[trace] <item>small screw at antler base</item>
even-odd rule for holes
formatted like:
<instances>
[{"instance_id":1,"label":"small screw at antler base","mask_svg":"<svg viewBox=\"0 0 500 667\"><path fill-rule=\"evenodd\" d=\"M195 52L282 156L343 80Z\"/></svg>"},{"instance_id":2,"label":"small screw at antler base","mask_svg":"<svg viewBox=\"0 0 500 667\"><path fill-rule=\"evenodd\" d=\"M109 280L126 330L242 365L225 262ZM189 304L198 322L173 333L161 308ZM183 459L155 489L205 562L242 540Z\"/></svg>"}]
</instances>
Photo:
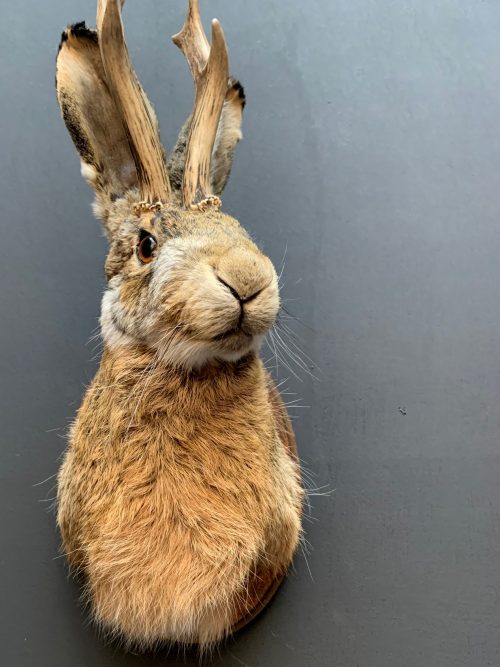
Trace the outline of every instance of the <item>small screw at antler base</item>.
<instances>
[{"instance_id":1,"label":"small screw at antler base","mask_svg":"<svg viewBox=\"0 0 500 667\"><path fill-rule=\"evenodd\" d=\"M212 207L216 209L220 209L222 204L221 199L217 196L211 195L197 203L194 203L190 205L191 210L195 210L204 212L205 211Z\"/></svg>"},{"instance_id":2,"label":"small screw at antler base","mask_svg":"<svg viewBox=\"0 0 500 667\"><path fill-rule=\"evenodd\" d=\"M163 203L160 201L152 202L146 201L142 201L137 203L133 204L132 208L135 214L138 216L145 212L157 212L161 211L163 207Z\"/></svg>"}]
</instances>

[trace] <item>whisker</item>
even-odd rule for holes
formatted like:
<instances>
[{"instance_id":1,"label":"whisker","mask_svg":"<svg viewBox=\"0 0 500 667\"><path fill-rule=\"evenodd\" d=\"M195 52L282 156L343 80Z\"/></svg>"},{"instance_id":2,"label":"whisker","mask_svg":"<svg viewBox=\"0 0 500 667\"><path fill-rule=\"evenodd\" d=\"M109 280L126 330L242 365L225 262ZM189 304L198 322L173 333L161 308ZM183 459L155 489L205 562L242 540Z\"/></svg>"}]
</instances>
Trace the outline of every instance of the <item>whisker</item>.
<instances>
[{"instance_id":1,"label":"whisker","mask_svg":"<svg viewBox=\"0 0 500 667\"><path fill-rule=\"evenodd\" d=\"M270 340L272 341L276 356L277 361L279 360L284 367L298 380L301 382L303 381L301 377L295 372L282 356L279 351L279 347L278 340L274 338L275 329L269 331Z\"/></svg>"},{"instance_id":2,"label":"whisker","mask_svg":"<svg viewBox=\"0 0 500 667\"><path fill-rule=\"evenodd\" d=\"M33 488L44 484L50 480L54 478L59 474L56 472L48 477L44 480L36 483L32 485Z\"/></svg>"},{"instance_id":3,"label":"whisker","mask_svg":"<svg viewBox=\"0 0 500 667\"><path fill-rule=\"evenodd\" d=\"M297 364L300 368L306 372L312 377L317 380L319 379L313 374L311 370L305 362L298 353L291 349L283 339L280 334L277 326L274 331L278 343L281 347L284 353L288 354L289 358Z\"/></svg>"}]
</instances>

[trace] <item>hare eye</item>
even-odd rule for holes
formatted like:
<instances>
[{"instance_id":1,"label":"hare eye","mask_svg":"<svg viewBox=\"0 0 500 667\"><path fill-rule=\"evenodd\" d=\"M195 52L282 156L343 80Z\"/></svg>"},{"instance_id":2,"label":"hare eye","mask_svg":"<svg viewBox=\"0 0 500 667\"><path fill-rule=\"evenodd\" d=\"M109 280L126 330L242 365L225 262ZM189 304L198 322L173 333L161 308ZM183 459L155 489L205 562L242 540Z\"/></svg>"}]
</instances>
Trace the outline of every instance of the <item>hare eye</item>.
<instances>
[{"instance_id":1,"label":"hare eye","mask_svg":"<svg viewBox=\"0 0 500 667\"><path fill-rule=\"evenodd\" d=\"M139 259L142 263L148 263L152 261L154 252L157 246L157 242L155 238L150 234L146 232L141 232L141 236L139 242L137 246L137 255Z\"/></svg>"}]
</instances>

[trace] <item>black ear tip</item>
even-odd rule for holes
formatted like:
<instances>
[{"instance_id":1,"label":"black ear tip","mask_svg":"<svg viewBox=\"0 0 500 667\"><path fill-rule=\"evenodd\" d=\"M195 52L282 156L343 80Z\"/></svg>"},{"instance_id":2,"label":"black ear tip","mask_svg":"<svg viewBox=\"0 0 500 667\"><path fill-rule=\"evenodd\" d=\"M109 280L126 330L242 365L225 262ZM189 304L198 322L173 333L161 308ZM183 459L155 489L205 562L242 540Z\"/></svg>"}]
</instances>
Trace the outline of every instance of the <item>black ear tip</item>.
<instances>
[{"instance_id":1,"label":"black ear tip","mask_svg":"<svg viewBox=\"0 0 500 667\"><path fill-rule=\"evenodd\" d=\"M81 21L70 26L71 32L75 37L80 38L88 39L93 42L97 43L97 34L96 30L91 29L87 27L85 21Z\"/></svg>"},{"instance_id":2,"label":"black ear tip","mask_svg":"<svg viewBox=\"0 0 500 667\"><path fill-rule=\"evenodd\" d=\"M236 81L234 85L235 88L238 92L239 98L245 100L245 94L244 89L242 85L239 81Z\"/></svg>"},{"instance_id":3,"label":"black ear tip","mask_svg":"<svg viewBox=\"0 0 500 667\"><path fill-rule=\"evenodd\" d=\"M59 45L58 51L60 51L63 45L70 37L74 37L78 39L86 39L97 44L98 39L96 31L87 27L85 21L81 21L70 25L63 31L61 37Z\"/></svg>"},{"instance_id":4,"label":"black ear tip","mask_svg":"<svg viewBox=\"0 0 500 667\"><path fill-rule=\"evenodd\" d=\"M242 108L244 108L246 103L246 97L243 86L242 85L239 80L231 79L231 90L235 92L241 102Z\"/></svg>"},{"instance_id":5,"label":"black ear tip","mask_svg":"<svg viewBox=\"0 0 500 667\"><path fill-rule=\"evenodd\" d=\"M71 30L77 37L80 32L84 32L88 30L85 21L81 21L75 23L69 26Z\"/></svg>"},{"instance_id":6,"label":"black ear tip","mask_svg":"<svg viewBox=\"0 0 500 667\"><path fill-rule=\"evenodd\" d=\"M67 28L62 32L58 48L58 52L60 51L64 43L68 40L70 32L70 28Z\"/></svg>"}]
</instances>

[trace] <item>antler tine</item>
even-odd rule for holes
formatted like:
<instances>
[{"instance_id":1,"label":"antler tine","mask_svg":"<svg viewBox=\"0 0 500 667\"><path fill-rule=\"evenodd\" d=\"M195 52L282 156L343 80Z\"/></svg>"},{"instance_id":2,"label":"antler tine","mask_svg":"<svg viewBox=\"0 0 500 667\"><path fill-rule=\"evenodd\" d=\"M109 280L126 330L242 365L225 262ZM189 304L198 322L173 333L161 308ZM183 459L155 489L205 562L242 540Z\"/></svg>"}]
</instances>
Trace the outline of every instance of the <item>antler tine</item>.
<instances>
[{"instance_id":1,"label":"antler tine","mask_svg":"<svg viewBox=\"0 0 500 667\"><path fill-rule=\"evenodd\" d=\"M186 58L194 80L196 93L187 145L182 190L182 199L185 207L202 210L208 205L220 206L220 199L212 195L210 189L210 166L212 151L228 83L229 73L229 66L227 48L221 25L216 19L212 20L212 43L210 48L202 25L199 12L198 0L189 0L187 16L182 31L172 38L174 42L182 51Z\"/></svg>"},{"instance_id":2,"label":"antler tine","mask_svg":"<svg viewBox=\"0 0 500 667\"><path fill-rule=\"evenodd\" d=\"M102 61L108 85L123 119L138 176L140 193L143 200L150 204L168 201L171 197L171 189L165 162L164 151L159 139L155 117L132 68L125 41L121 12L125 0L98 0L97 11L97 28Z\"/></svg>"},{"instance_id":3,"label":"antler tine","mask_svg":"<svg viewBox=\"0 0 500 667\"><path fill-rule=\"evenodd\" d=\"M200 16L199 7L199 0L189 0L188 9L184 25L181 31L172 37L172 41L182 51L186 58L194 80L198 78L206 65L210 52L210 46L203 28Z\"/></svg>"}]
</instances>

